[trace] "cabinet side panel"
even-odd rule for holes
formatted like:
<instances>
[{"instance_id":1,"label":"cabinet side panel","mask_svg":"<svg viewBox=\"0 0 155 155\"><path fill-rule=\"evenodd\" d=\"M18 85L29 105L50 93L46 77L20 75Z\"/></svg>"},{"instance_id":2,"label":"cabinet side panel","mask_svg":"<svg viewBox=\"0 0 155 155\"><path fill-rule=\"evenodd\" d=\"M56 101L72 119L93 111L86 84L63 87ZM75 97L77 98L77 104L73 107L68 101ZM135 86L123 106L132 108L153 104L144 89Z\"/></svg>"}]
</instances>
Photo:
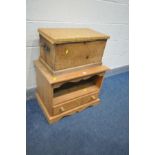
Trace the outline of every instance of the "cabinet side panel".
<instances>
[{"instance_id":1,"label":"cabinet side panel","mask_svg":"<svg viewBox=\"0 0 155 155\"><path fill-rule=\"evenodd\" d=\"M36 68L36 78L37 88L36 90L45 106L48 111L51 116L52 114L52 108L53 92L52 87L48 82L44 76L40 71L40 70Z\"/></svg>"}]
</instances>

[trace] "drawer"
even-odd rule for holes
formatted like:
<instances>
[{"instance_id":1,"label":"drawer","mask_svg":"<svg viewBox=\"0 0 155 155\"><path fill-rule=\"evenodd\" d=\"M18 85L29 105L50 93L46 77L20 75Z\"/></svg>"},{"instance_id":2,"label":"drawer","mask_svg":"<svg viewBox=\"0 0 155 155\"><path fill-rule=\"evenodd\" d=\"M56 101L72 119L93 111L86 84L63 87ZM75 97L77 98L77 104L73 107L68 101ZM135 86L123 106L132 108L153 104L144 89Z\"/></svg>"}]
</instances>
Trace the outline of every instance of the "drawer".
<instances>
[{"instance_id":1,"label":"drawer","mask_svg":"<svg viewBox=\"0 0 155 155\"><path fill-rule=\"evenodd\" d=\"M70 101L65 102L65 103L53 106L53 114L56 115L60 114L64 112L79 106L87 103L97 99L98 97L98 93L94 93L87 95L74 99Z\"/></svg>"}]
</instances>

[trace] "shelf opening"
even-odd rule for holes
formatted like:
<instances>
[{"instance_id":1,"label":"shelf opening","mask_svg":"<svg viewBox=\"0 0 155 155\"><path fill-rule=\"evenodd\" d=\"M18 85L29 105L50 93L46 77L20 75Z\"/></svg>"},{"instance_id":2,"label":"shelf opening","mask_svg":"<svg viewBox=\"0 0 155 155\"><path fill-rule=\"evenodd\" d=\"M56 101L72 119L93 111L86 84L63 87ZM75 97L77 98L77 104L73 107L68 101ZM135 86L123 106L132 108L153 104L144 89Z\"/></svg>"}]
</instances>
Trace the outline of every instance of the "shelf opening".
<instances>
[{"instance_id":1,"label":"shelf opening","mask_svg":"<svg viewBox=\"0 0 155 155\"><path fill-rule=\"evenodd\" d=\"M95 76L90 77L87 79L81 79L80 81L74 82L67 82L63 84L59 87L54 89L54 97L56 97L70 93L75 92L79 90L84 90L85 88L86 92L88 88L89 89L91 87L97 87L96 82L98 78L98 75L93 75Z\"/></svg>"}]
</instances>

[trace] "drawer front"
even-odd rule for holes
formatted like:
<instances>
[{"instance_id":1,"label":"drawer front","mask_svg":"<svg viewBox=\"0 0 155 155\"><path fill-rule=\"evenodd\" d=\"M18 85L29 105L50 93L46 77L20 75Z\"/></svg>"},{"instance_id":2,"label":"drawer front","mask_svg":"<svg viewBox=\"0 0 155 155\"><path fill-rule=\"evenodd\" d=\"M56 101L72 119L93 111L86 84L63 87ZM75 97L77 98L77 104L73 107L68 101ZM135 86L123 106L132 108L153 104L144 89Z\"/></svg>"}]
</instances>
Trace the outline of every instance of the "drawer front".
<instances>
[{"instance_id":1,"label":"drawer front","mask_svg":"<svg viewBox=\"0 0 155 155\"><path fill-rule=\"evenodd\" d=\"M66 111L79 106L85 104L89 102L97 99L98 97L98 93L93 94L95 93L91 94L75 99L74 99L70 101L68 101L64 103L53 107L53 114L55 115L60 114Z\"/></svg>"},{"instance_id":2,"label":"drawer front","mask_svg":"<svg viewBox=\"0 0 155 155\"><path fill-rule=\"evenodd\" d=\"M101 63L102 58L104 49L105 47L106 41L94 41L92 42L72 43L56 45L55 48L55 53L56 51L55 58L55 70L61 70L63 69L75 67L90 64L97 63Z\"/></svg>"}]
</instances>

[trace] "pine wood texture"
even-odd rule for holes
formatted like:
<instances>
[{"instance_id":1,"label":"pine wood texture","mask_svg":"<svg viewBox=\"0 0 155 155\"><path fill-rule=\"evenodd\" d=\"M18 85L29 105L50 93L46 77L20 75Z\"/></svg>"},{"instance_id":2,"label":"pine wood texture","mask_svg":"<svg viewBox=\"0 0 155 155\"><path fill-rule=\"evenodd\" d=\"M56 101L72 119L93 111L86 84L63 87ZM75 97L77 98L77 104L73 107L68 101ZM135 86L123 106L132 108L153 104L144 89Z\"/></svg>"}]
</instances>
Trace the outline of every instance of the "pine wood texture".
<instances>
[{"instance_id":1,"label":"pine wood texture","mask_svg":"<svg viewBox=\"0 0 155 155\"><path fill-rule=\"evenodd\" d=\"M103 80L105 71L109 68L105 66L101 66L95 67L91 69L84 69L79 71L63 74L56 77L51 74L43 64L39 61L35 61L36 75L37 86L36 91L36 96L38 100L39 104L44 112L49 123L53 123L57 121L65 116L70 115L74 113L82 110L90 106L95 105L99 102L98 94L99 94L101 82Z\"/></svg>"},{"instance_id":2,"label":"pine wood texture","mask_svg":"<svg viewBox=\"0 0 155 155\"><path fill-rule=\"evenodd\" d=\"M58 115L53 115L53 116L48 113L47 109L44 104L44 103L41 99L37 92L36 93L36 97L41 108L42 109L45 116L49 124L54 123L55 123L61 119L66 116L72 115L77 112L80 112L85 109L91 106L95 106L95 105L99 104L100 100L101 99L97 99L88 103L82 105L74 108L70 110L64 112Z\"/></svg>"},{"instance_id":3,"label":"pine wood texture","mask_svg":"<svg viewBox=\"0 0 155 155\"><path fill-rule=\"evenodd\" d=\"M69 101L75 98L80 98L78 97L84 96L88 94L94 93L95 92L99 93L99 88L98 87L94 85L94 86L89 87L82 89L72 92L66 94L53 98L53 106L56 106L63 103L64 102Z\"/></svg>"},{"instance_id":4,"label":"pine wood texture","mask_svg":"<svg viewBox=\"0 0 155 155\"><path fill-rule=\"evenodd\" d=\"M110 69L107 66L103 65L93 67L79 70L73 72L67 73L66 73L59 75L55 76L51 74L45 66L41 63L39 63L41 62L37 60L35 61L34 62L35 66L41 71L39 72L42 72L50 84L54 84L67 81L78 78L85 77L91 75L102 73L107 71Z\"/></svg>"},{"instance_id":5,"label":"pine wood texture","mask_svg":"<svg viewBox=\"0 0 155 155\"><path fill-rule=\"evenodd\" d=\"M90 42L74 43L73 45L73 43L58 45L55 46L55 52L56 50L55 59L55 63L54 70L60 70L68 68L80 66L88 64L100 63L102 60L103 53L106 43L106 41L93 41L95 42Z\"/></svg>"},{"instance_id":6,"label":"pine wood texture","mask_svg":"<svg viewBox=\"0 0 155 155\"><path fill-rule=\"evenodd\" d=\"M83 66L90 64L101 64L102 62L102 58L106 44L107 40L110 37L107 35L105 35L90 29L84 28L78 29L80 28L65 29L61 28L57 29L51 29L48 28L44 29L40 29L38 30L40 35L40 58L42 61L50 71L52 70L56 72L57 71L62 71L66 69Z\"/></svg>"},{"instance_id":7,"label":"pine wood texture","mask_svg":"<svg viewBox=\"0 0 155 155\"><path fill-rule=\"evenodd\" d=\"M57 104L54 106L53 107L53 113L54 115L61 114L61 113L72 109L85 104L86 103L88 103L97 99L98 97L98 93L92 93L94 94L81 95L80 97L76 98L75 98L72 100L70 100L66 102L62 102L62 104Z\"/></svg>"},{"instance_id":8,"label":"pine wood texture","mask_svg":"<svg viewBox=\"0 0 155 155\"><path fill-rule=\"evenodd\" d=\"M108 35L102 34L93 30L85 28L42 28L39 29L40 43L40 55L39 60L34 62L36 70L36 81L37 85L36 92L36 96L40 106L42 108L43 112L49 123L53 123L59 120L65 116L71 115L77 112L79 112L91 106L98 104L100 100L99 95L100 89L103 83L105 72L109 70L108 66L102 65L102 59L107 40L109 37Z\"/></svg>"},{"instance_id":9,"label":"pine wood texture","mask_svg":"<svg viewBox=\"0 0 155 155\"><path fill-rule=\"evenodd\" d=\"M100 33L88 28L41 28L37 30L39 31L38 32L51 43L54 44L59 44L71 42L78 42L89 41L100 40L109 39L110 37L110 36Z\"/></svg>"},{"instance_id":10,"label":"pine wood texture","mask_svg":"<svg viewBox=\"0 0 155 155\"><path fill-rule=\"evenodd\" d=\"M68 68L61 70L57 70L57 71L52 69L52 66L51 68L47 62L46 64L46 61L40 57L39 60L53 75L58 75L71 72L83 69L86 68L84 69L89 68L96 66L102 65L102 63L100 62L95 63L91 64L88 64L81 66L74 67Z\"/></svg>"}]
</instances>

